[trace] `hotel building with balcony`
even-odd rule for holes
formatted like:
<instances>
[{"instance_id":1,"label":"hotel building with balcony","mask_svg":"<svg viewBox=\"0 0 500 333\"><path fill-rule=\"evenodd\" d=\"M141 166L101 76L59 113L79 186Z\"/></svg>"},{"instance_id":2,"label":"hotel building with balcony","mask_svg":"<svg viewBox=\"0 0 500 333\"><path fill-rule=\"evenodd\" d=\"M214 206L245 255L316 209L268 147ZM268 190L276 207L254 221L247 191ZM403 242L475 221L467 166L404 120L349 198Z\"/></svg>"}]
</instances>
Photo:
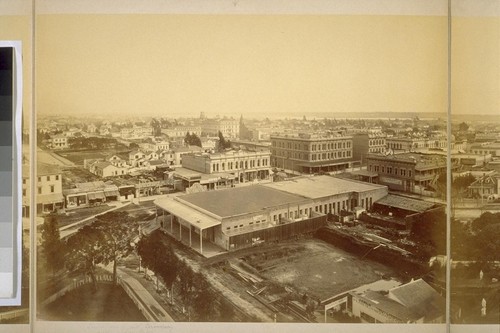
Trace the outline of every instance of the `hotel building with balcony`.
<instances>
[{"instance_id":1,"label":"hotel building with balcony","mask_svg":"<svg viewBox=\"0 0 500 333\"><path fill-rule=\"evenodd\" d=\"M303 133L295 134L277 134L271 135L271 165L274 167L308 174L310 173L327 172L343 170L349 167L353 157L353 143L352 136L348 136L340 133L325 132L316 134Z\"/></svg>"}]
</instances>

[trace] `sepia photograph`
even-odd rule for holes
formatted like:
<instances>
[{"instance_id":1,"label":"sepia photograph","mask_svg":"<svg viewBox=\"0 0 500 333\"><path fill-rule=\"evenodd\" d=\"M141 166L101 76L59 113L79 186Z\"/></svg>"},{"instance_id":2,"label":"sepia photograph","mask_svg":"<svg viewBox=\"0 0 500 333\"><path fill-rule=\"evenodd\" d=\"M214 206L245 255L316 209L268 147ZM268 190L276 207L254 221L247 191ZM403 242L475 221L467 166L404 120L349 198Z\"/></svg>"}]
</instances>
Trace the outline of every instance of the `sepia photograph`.
<instances>
[{"instance_id":1,"label":"sepia photograph","mask_svg":"<svg viewBox=\"0 0 500 333\"><path fill-rule=\"evenodd\" d=\"M23 219L28 240L31 224L31 271L23 275L31 279L31 301L7 324L29 323L34 332L120 331L124 332L252 330L371 332L381 331L434 332L498 331L500 320L500 58L500 2L496 0L385 0L371 1L317 0L263 1L249 0L142 2L35 0L27 16L0 16L0 27L15 21L24 28L29 65L25 111L35 120L25 120L23 153Z\"/></svg>"}]
</instances>

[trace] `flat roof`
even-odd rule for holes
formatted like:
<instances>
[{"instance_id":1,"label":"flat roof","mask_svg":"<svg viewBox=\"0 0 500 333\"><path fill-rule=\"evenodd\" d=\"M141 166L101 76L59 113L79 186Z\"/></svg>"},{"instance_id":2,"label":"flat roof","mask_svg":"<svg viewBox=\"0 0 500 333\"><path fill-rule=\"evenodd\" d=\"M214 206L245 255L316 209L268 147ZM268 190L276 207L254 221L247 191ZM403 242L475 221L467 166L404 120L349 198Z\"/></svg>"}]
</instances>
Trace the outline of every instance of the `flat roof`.
<instances>
[{"instance_id":1,"label":"flat roof","mask_svg":"<svg viewBox=\"0 0 500 333\"><path fill-rule=\"evenodd\" d=\"M177 197L179 201L183 201L196 206L220 217L227 217L257 212L261 211L266 208L275 206L291 204L296 204L304 202L305 198L298 195L284 192L261 185L248 185L248 186L225 189L188 194Z\"/></svg>"},{"instance_id":2,"label":"flat roof","mask_svg":"<svg viewBox=\"0 0 500 333\"><path fill-rule=\"evenodd\" d=\"M406 210L420 213L430 209L435 206L435 203L406 197L389 194L376 202L378 204Z\"/></svg>"},{"instance_id":3,"label":"flat roof","mask_svg":"<svg viewBox=\"0 0 500 333\"><path fill-rule=\"evenodd\" d=\"M222 222L204 213L192 208L177 200L176 197L171 197L167 196L156 199L154 202L155 205L184 220L198 228L203 230L220 224ZM206 191L201 193L207 193Z\"/></svg>"},{"instance_id":4,"label":"flat roof","mask_svg":"<svg viewBox=\"0 0 500 333\"><path fill-rule=\"evenodd\" d=\"M267 187L313 199L351 192L362 192L384 188L387 186L362 182L339 178L327 175L321 175L317 176L294 178L284 181L262 185Z\"/></svg>"},{"instance_id":5,"label":"flat roof","mask_svg":"<svg viewBox=\"0 0 500 333\"><path fill-rule=\"evenodd\" d=\"M188 169L187 168L179 167L180 168L175 168L174 173L174 175L185 178L200 178L202 174L199 172Z\"/></svg>"}]
</instances>

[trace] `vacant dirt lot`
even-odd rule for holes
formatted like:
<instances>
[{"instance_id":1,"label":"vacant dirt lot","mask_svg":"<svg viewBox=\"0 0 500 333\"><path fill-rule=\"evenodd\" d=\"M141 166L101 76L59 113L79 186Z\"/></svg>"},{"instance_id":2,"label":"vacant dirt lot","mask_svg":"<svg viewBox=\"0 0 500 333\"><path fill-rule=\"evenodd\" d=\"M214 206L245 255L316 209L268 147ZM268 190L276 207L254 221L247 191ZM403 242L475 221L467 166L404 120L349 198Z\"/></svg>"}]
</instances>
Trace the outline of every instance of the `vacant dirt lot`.
<instances>
[{"instance_id":1,"label":"vacant dirt lot","mask_svg":"<svg viewBox=\"0 0 500 333\"><path fill-rule=\"evenodd\" d=\"M384 276L396 277L396 273L390 268L378 263L367 260L363 260L346 252L336 248L320 240L310 238L296 241L290 241L280 244L275 248L268 251L248 255L243 258L246 262L258 270L264 278L282 284L292 286L299 291L307 293L315 298L324 299L337 294L380 279Z\"/></svg>"}]
</instances>

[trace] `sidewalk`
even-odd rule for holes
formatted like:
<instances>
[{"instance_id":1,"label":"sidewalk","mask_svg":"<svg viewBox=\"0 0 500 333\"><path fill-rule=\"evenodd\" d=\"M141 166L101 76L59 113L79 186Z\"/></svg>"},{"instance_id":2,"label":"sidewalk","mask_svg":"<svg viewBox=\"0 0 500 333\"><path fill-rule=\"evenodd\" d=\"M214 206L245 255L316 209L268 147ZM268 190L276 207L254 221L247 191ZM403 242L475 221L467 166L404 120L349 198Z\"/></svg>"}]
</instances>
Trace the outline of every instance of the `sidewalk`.
<instances>
[{"instance_id":1,"label":"sidewalk","mask_svg":"<svg viewBox=\"0 0 500 333\"><path fill-rule=\"evenodd\" d=\"M145 289L141 283L131 276L121 268L117 268L117 273L122 280L124 284L128 285L129 289L137 298L140 302L144 310L148 312L150 318L155 319L154 321L161 322L174 322L173 318L172 318L150 293ZM129 296L133 297L132 295Z\"/></svg>"},{"instance_id":2,"label":"sidewalk","mask_svg":"<svg viewBox=\"0 0 500 333\"><path fill-rule=\"evenodd\" d=\"M117 280L122 281L124 289L127 293L134 301L137 301L141 304L137 304L142 312L146 311L148 313L143 313L150 321L165 322L174 322L174 320L171 316L165 309L145 287L134 277L128 273L126 268L118 266L117 269ZM100 266L112 274L113 270L113 264L111 263L106 266Z\"/></svg>"}]
</instances>

